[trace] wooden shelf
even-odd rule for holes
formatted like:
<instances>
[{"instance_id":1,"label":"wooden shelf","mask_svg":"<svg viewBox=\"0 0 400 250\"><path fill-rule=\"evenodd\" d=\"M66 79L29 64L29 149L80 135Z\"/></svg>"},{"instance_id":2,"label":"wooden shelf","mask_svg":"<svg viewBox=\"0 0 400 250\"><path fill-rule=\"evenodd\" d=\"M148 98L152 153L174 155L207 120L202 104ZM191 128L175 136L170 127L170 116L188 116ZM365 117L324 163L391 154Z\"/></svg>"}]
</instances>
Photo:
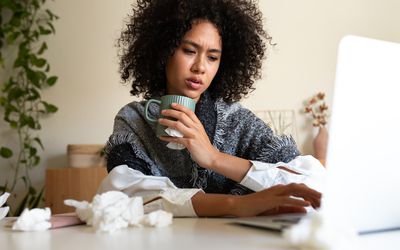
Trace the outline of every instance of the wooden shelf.
<instances>
[{"instance_id":1,"label":"wooden shelf","mask_svg":"<svg viewBox=\"0 0 400 250\"><path fill-rule=\"evenodd\" d=\"M98 187L101 182L107 175L107 171L105 167L98 167L76 168L69 167L65 168L50 168L46 170L45 187L45 203L48 208L49 206L53 214L74 212L75 208L64 205L63 201L66 199L85 200L91 202L93 197L96 193Z\"/></svg>"}]
</instances>

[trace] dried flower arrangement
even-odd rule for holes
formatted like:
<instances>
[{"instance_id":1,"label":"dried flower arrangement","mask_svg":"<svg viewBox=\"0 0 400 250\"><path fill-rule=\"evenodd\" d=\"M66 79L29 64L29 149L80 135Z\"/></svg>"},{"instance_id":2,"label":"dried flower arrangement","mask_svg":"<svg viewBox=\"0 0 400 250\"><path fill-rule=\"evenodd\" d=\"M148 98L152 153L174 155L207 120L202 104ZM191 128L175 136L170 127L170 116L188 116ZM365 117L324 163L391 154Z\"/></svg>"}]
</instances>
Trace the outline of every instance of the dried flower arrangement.
<instances>
[{"instance_id":1,"label":"dried flower arrangement","mask_svg":"<svg viewBox=\"0 0 400 250\"><path fill-rule=\"evenodd\" d=\"M309 100L306 102L305 113L310 113L313 119L313 126L316 127L323 127L327 124L328 112L328 106L326 105L325 98L325 93L321 92L320 92L314 96Z\"/></svg>"},{"instance_id":2,"label":"dried flower arrangement","mask_svg":"<svg viewBox=\"0 0 400 250\"><path fill-rule=\"evenodd\" d=\"M268 124L275 134L280 135L288 135L292 136L296 141L297 137L297 130L295 118L295 111L288 109L284 109L280 110L264 110L254 111L255 114L267 124Z\"/></svg>"}]
</instances>

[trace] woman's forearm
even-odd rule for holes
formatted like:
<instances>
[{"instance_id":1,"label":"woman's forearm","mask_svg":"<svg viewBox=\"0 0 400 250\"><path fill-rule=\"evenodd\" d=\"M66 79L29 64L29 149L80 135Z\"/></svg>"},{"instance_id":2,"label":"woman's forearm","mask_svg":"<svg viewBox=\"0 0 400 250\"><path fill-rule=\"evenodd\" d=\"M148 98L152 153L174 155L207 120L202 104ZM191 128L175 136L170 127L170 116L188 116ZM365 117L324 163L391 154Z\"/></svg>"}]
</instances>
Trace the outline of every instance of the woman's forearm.
<instances>
[{"instance_id":1,"label":"woman's forearm","mask_svg":"<svg viewBox=\"0 0 400 250\"><path fill-rule=\"evenodd\" d=\"M292 183L287 185L279 185L257 192L241 196L221 194L210 194L199 192L194 195L191 199L194 210L198 216L208 216L212 217L221 216L235 216L239 217L252 216L263 214L273 214L285 212L306 212L305 207L310 206L315 208L320 207L321 193L309 188L303 184Z\"/></svg>"},{"instance_id":2,"label":"woman's forearm","mask_svg":"<svg viewBox=\"0 0 400 250\"><path fill-rule=\"evenodd\" d=\"M237 216L235 213L235 204L237 197L233 195L219 194L210 194L199 192L193 196L191 200L192 200L192 204L194 209L196 213L199 217L207 216L211 217L224 216Z\"/></svg>"},{"instance_id":3,"label":"woman's forearm","mask_svg":"<svg viewBox=\"0 0 400 250\"><path fill-rule=\"evenodd\" d=\"M212 166L210 168L216 172L227 177L228 178L233 180L237 182L241 182L248 172L252 165L252 163L248 160L227 154L226 153L218 152L215 158L214 159Z\"/></svg>"}]
</instances>

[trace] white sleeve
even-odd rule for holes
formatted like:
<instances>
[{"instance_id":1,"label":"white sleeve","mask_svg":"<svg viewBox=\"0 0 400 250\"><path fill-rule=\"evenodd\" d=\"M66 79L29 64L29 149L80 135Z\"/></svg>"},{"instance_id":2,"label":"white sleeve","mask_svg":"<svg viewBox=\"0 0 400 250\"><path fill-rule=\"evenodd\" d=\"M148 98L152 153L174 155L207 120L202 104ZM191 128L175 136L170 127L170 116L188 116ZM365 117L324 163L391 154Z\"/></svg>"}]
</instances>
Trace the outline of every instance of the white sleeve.
<instances>
[{"instance_id":1,"label":"white sleeve","mask_svg":"<svg viewBox=\"0 0 400 250\"><path fill-rule=\"evenodd\" d=\"M179 189L166 177L148 176L139 171L130 168L126 165L121 165L114 168L102 182L99 187L97 193L101 193L109 191L120 191L130 196L139 196L143 197L144 205L144 209L146 213L161 209L171 213L176 217L197 217L192 205L191 198L202 189Z\"/></svg>"},{"instance_id":2,"label":"white sleeve","mask_svg":"<svg viewBox=\"0 0 400 250\"><path fill-rule=\"evenodd\" d=\"M315 157L308 155L306 156L299 156L287 163L280 162L273 164L256 161L252 161L252 166L240 183L242 185L254 191L260 191L279 184L299 183L303 183L310 187L319 191L323 191L326 175L326 169ZM297 172L298 174L291 173L277 167L282 166L290 170Z\"/></svg>"}]
</instances>

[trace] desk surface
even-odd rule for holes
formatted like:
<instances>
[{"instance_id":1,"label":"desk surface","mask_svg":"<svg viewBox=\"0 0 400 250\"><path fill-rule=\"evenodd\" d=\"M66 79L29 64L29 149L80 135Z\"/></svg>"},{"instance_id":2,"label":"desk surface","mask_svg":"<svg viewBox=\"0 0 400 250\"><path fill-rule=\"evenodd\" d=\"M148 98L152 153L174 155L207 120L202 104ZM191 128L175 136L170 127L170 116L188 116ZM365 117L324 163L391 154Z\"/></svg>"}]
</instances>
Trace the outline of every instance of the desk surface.
<instances>
[{"instance_id":1,"label":"desk surface","mask_svg":"<svg viewBox=\"0 0 400 250\"><path fill-rule=\"evenodd\" d=\"M282 237L280 233L254 228L240 226L232 223L233 219L219 218L203 218L199 219L193 218L175 218L171 226L163 228L149 228L149 227L125 229L112 234L100 233L96 234L90 227L84 226L77 226L40 232L15 232L8 228L4 228L5 220L0 222L0 249L15 250L19 249L40 250L77 250L82 249L89 250L93 249L97 250L108 249L132 249L136 250L141 249L152 250L171 249L175 250L182 249L198 250L221 249L244 249L248 250L253 249L297 249L290 246ZM386 233L369 235L360 237L360 249L399 249L400 243L400 230Z\"/></svg>"}]
</instances>

